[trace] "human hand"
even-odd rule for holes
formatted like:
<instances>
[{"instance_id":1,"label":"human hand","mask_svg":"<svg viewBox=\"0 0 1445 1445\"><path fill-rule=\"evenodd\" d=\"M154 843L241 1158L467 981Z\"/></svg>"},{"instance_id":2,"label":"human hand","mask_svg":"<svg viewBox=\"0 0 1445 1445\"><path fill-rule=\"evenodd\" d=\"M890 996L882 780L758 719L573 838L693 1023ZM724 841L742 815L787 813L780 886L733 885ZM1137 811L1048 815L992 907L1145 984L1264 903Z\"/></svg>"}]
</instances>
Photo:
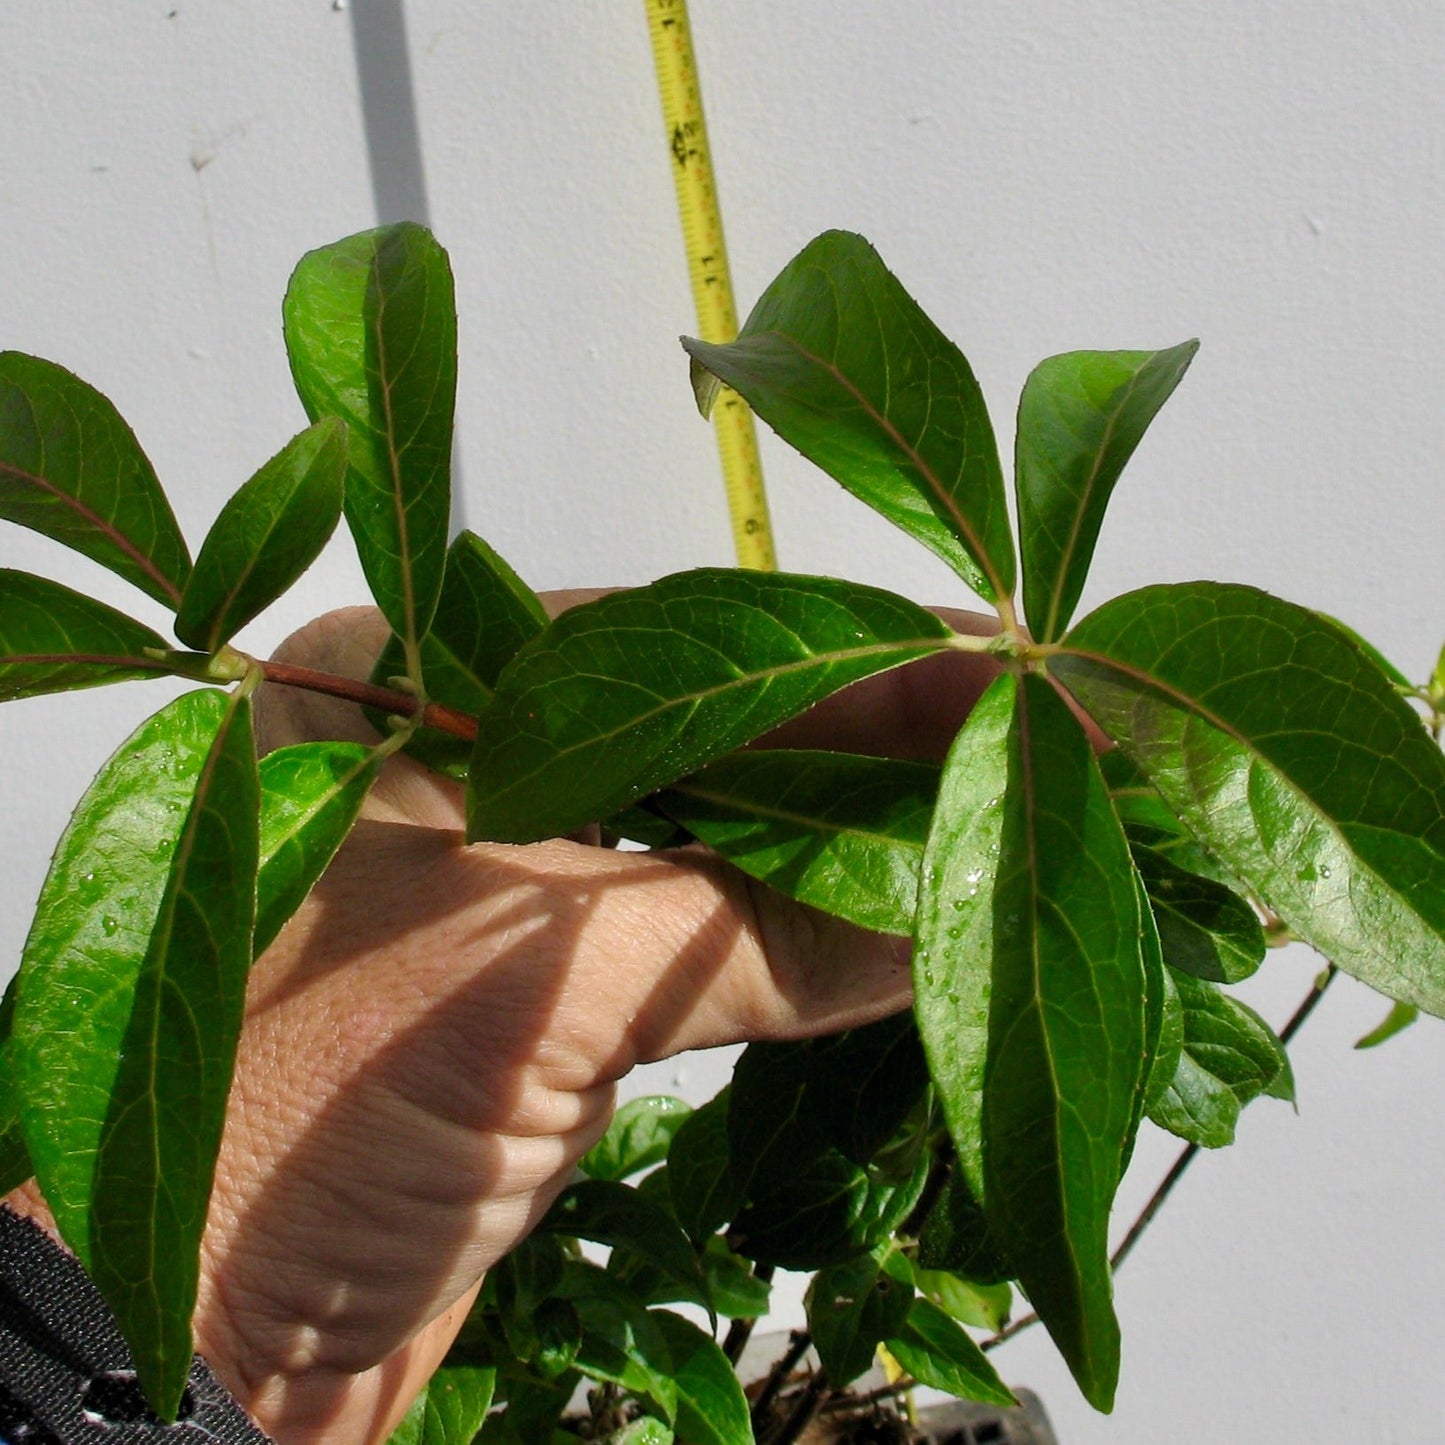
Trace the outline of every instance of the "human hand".
<instances>
[{"instance_id":1,"label":"human hand","mask_svg":"<svg viewBox=\"0 0 1445 1445\"><path fill-rule=\"evenodd\" d=\"M905 1006L909 991L906 941L868 934L759 887L699 848L648 854L614 852L562 838L526 847L464 844L461 789L401 756L389 761L354 832L297 916L255 966L207 1233L196 1325L198 1347L260 1425L286 1445L382 1441L447 1351L486 1270L533 1228L612 1117L616 1083L635 1065L690 1049L755 1039L791 1039L848 1028ZM988 676L990 662L955 652L870 680L780 731L778 742L937 757ZM286 643L278 658L330 672L365 678L387 632L376 613L356 608L319 619ZM258 693L257 736L263 749L324 737L370 737L355 707L308 692L266 687Z\"/></svg>"}]
</instances>

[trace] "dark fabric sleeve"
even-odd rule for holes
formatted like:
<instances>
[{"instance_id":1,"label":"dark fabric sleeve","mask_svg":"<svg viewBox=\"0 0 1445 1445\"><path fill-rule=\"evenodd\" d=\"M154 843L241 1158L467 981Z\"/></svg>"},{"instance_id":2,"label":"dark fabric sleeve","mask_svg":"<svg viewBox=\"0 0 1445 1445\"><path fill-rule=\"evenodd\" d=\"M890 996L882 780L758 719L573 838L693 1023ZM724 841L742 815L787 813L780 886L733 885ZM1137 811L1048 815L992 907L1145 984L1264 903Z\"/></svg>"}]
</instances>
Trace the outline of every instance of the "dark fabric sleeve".
<instances>
[{"instance_id":1,"label":"dark fabric sleeve","mask_svg":"<svg viewBox=\"0 0 1445 1445\"><path fill-rule=\"evenodd\" d=\"M268 1445L268 1438L246 1416L198 1355L194 1358L178 1421L165 1426L148 1409L135 1378L132 1358L109 1309L78 1263L35 1224L0 1206L0 1445L141 1445L145 1442L171 1442L175 1445Z\"/></svg>"}]
</instances>

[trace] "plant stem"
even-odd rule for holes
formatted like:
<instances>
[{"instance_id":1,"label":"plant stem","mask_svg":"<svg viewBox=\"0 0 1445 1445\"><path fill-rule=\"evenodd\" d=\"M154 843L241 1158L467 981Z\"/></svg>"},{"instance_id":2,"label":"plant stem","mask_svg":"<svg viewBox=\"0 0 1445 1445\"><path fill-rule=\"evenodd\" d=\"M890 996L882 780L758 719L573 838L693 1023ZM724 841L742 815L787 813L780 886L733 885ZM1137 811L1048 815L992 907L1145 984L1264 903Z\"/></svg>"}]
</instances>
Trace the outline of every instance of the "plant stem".
<instances>
[{"instance_id":1,"label":"plant stem","mask_svg":"<svg viewBox=\"0 0 1445 1445\"><path fill-rule=\"evenodd\" d=\"M831 1390L825 1370L819 1367L800 1394L779 1430L766 1439L765 1445L793 1445L811 1420L817 1413L825 1395Z\"/></svg>"},{"instance_id":2,"label":"plant stem","mask_svg":"<svg viewBox=\"0 0 1445 1445\"><path fill-rule=\"evenodd\" d=\"M1181 1151L1112 1255L1110 1261L1111 1269L1117 1271L1151 1223L1172 1191L1200 1151L1199 1144L1190 1143ZM1310 988L1279 1033L1281 1043L1288 1044L1307 1020L1339 972L1337 966L1330 962L1316 977ZM1011 1323L979 1345L983 1351L990 1351L1038 1322L1038 1314L1030 1313Z\"/></svg>"},{"instance_id":3,"label":"plant stem","mask_svg":"<svg viewBox=\"0 0 1445 1445\"><path fill-rule=\"evenodd\" d=\"M756 1318L749 1319L741 1318L732 1321L722 1346L723 1352L731 1364L737 1364L758 1322ZM754 1268L754 1278L770 1284L774 1274L774 1266L760 1264Z\"/></svg>"},{"instance_id":4,"label":"plant stem","mask_svg":"<svg viewBox=\"0 0 1445 1445\"><path fill-rule=\"evenodd\" d=\"M391 714L413 719L419 711L421 723L469 741L476 738L477 722L475 718L439 703L419 704L418 699L408 693L285 663L264 661L259 664L268 682L302 688L336 697Z\"/></svg>"},{"instance_id":5,"label":"plant stem","mask_svg":"<svg viewBox=\"0 0 1445 1445\"><path fill-rule=\"evenodd\" d=\"M755 1436L766 1422L773 1403L782 1389L793 1369L806 1353L812 1343L812 1336L806 1329L792 1332L789 1347L774 1364L751 1410L752 1425Z\"/></svg>"}]
</instances>

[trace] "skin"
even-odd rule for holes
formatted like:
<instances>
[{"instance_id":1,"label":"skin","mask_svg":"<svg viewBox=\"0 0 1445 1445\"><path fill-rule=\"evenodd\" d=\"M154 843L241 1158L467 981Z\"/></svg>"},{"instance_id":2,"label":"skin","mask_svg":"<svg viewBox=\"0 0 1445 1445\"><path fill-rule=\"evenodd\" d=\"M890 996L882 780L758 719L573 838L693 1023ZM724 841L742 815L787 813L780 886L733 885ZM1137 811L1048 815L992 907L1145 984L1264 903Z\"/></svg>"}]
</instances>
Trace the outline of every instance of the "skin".
<instances>
[{"instance_id":1,"label":"skin","mask_svg":"<svg viewBox=\"0 0 1445 1445\"><path fill-rule=\"evenodd\" d=\"M699 848L643 854L608 851L581 839L464 847L461 790L400 756L388 762L358 825L304 906L254 968L207 1234L195 1327L198 1348L256 1421L283 1445L366 1445L384 1440L447 1351L488 1269L533 1228L612 1117L617 1083L633 1066L691 1049L760 1039L785 1040L838 1031L902 1009L910 999L907 942L863 932L756 886ZM997 668L981 654L948 653L873 679L829 700L767 741L936 759ZM374 612L353 608L318 619L283 645L277 659L365 679L386 633ZM355 707L315 694L267 686L256 697L260 748L322 738L373 739ZM44 1203L31 1184L8 1202L46 1222ZM965 613L948 615L958 630L985 635L997 624ZM551 596L554 612L594 593Z\"/></svg>"}]
</instances>

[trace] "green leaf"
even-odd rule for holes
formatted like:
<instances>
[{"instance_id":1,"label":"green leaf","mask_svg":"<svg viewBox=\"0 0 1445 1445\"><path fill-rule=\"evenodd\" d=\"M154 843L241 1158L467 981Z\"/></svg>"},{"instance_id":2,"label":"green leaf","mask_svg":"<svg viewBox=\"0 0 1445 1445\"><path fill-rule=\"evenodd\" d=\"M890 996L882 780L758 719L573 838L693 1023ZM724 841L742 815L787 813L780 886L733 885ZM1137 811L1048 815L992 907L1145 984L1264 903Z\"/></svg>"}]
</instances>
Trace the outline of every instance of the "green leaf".
<instances>
[{"instance_id":1,"label":"green leaf","mask_svg":"<svg viewBox=\"0 0 1445 1445\"><path fill-rule=\"evenodd\" d=\"M167 642L153 630L96 600L41 577L9 569L0 569L0 702L41 694L164 674L169 670L164 662L147 654L147 648L165 652Z\"/></svg>"},{"instance_id":2,"label":"green leaf","mask_svg":"<svg viewBox=\"0 0 1445 1445\"><path fill-rule=\"evenodd\" d=\"M905 935L911 933L917 898L917 880L938 782L938 768L927 764L825 752L768 750L738 753L719 760L657 795L657 805L730 863L791 897L872 930Z\"/></svg>"},{"instance_id":3,"label":"green leaf","mask_svg":"<svg viewBox=\"0 0 1445 1445\"><path fill-rule=\"evenodd\" d=\"M916 1298L901 1329L884 1343L899 1365L921 1384L944 1391L957 1397L1011 1407L1018 1403L977 1344L951 1317L926 1298Z\"/></svg>"},{"instance_id":4,"label":"green leaf","mask_svg":"<svg viewBox=\"0 0 1445 1445\"><path fill-rule=\"evenodd\" d=\"M1009 741L1017 699L1018 679L1007 673L996 680L979 700L952 744L941 776L932 837L926 849L913 956L914 1013L968 1192L979 1201L983 1191L983 1110L995 913L992 902L1004 831L1003 799L1009 783Z\"/></svg>"},{"instance_id":5,"label":"green leaf","mask_svg":"<svg viewBox=\"0 0 1445 1445\"><path fill-rule=\"evenodd\" d=\"M691 1445L753 1445L748 1403L732 1365L714 1340L692 1323L669 1311L654 1311L651 1315L670 1352L677 1395L677 1426L680 1437Z\"/></svg>"},{"instance_id":6,"label":"green leaf","mask_svg":"<svg viewBox=\"0 0 1445 1445\"><path fill-rule=\"evenodd\" d=\"M1378 1046L1401 1032L1415 1023L1419 1016L1419 1009L1413 1005L1398 1003L1393 1004L1389 1012L1379 1024L1356 1041L1354 1048L1359 1049L1366 1049Z\"/></svg>"},{"instance_id":7,"label":"green leaf","mask_svg":"<svg viewBox=\"0 0 1445 1445\"><path fill-rule=\"evenodd\" d=\"M192 1357L190 1318L197 1294L200 1243L226 1108L251 956L259 800L248 700L205 689L185 694L144 724L105 766L73 815L46 880L20 969L13 1042L26 1141L56 1223L114 1311L136 1357L139 1377L158 1415L174 1418Z\"/></svg>"},{"instance_id":8,"label":"green leaf","mask_svg":"<svg viewBox=\"0 0 1445 1445\"><path fill-rule=\"evenodd\" d=\"M666 1176L672 1211L693 1243L699 1243L731 1220L743 1202L743 1181L731 1171L729 1143L729 1088L724 1088L714 1099L696 1109L682 1125L669 1147Z\"/></svg>"},{"instance_id":9,"label":"green leaf","mask_svg":"<svg viewBox=\"0 0 1445 1445\"><path fill-rule=\"evenodd\" d=\"M712 1236L707 1241L701 1257L704 1276L710 1297L719 1315L731 1319L742 1318L747 1319L760 1318L768 1313L771 1296L771 1286L769 1281L756 1275L747 1260L730 1250L721 1236Z\"/></svg>"},{"instance_id":10,"label":"green leaf","mask_svg":"<svg viewBox=\"0 0 1445 1445\"><path fill-rule=\"evenodd\" d=\"M1373 644L1349 625L1327 613L1316 611L1317 615L1346 635L1380 670L1392 685L1403 693L1410 694L1415 692L1415 686L1406 675Z\"/></svg>"},{"instance_id":11,"label":"green leaf","mask_svg":"<svg viewBox=\"0 0 1445 1445\"><path fill-rule=\"evenodd\" d=\"M1161 1127L1182 1138L1212 1149L1232 1144L1240 1112L1247 1103L1284 1083L1284 1097L1293 1098L1292 1081L1284 1048L1273 1031L1252 1009L1207 982L1171 969L1182 1010L1183 1032L1182 1049L1172 1081L1149 1106L1149 1117Z\"/></svg>"},{"instance_id":12,"label":"green leaf","mask_svg":"<svg viewBox=\"0 0 1445 1445\"><path fill-rule=\"evenodd\" d=\"M639 1195L637 1190L616 1181L593 1179L573 1184L559 1196L537 1228L568 1236L585 1239L629 1253L663 1271L687 1291L686 1298L706 1308L710 1307L697 1258L689 1239L676 1222L663 1208Z\"/></svg>"},{"instance_id":13,"label":"green leaf","mask_svg":"<svg viewBox=\"0 0 1445 1445\"><path fill-rule=\"evenodd\" d=\"M380 767L375 752L356 743L320 742L294 745L273 751L259 762L261 798L259 864L254 949L257 956L273 941L283 925L298 909L350 831Z\"/></svg>"},{"instance_id":14,"label":"green leaf","mask_svg":"<svg viewBox=\"0 0 1445 1445\"><path fill-rule=\"evenodd\" d=\"M189 646L209 653L215 651L293 585L320 553L340 518L347 463L346 427L338 418L326 417L294 438L227 501L203 544L181 599L176 620L176 635Z\"/></svg>"},{"instance_id":15,"label":"green leaf","mask_svg":"<svg viewBox=\"0 0 1445 1445\"><path fill-rule=\"evenodd\" d=\"M1160 1031L1143 1094L1145 1115L1172 1085L1178 1071L1184 1044L1184 1012L1172 971L1166 967L1163 971L1163 1006Z\"/></svg>"},{"instance_id":16,"label":"green leaf","mask_svg":"<svg viewBox=\"0 0 1445 1445\"><path fill-rule=\"evenodd\" d=\"M563 834L605 816L775 727L851 682L945 648L952 634L934 615L890 593L833 579L700 568L663 579L647 587L614 593L563 614L506 669L481 724L471 767L468 804L468 839L525 842Z\"/></svg>"},{"instance_id":17,"label":"green leaf","mask_svg":"<svg viewBox=\"0 0 1445 1445\"><path fill-rule=\"evenodd\" d=\"M1259 918L1250 904L1224 885L1180 868L1164 853L1131 840L1131 852L1149 898L1165 961L1172 967L1213 982L1236 983L1253 974L1263 961L1268 947Z\"/></svg>"},{"instance_id":18,"label":"green leaf","mask_svg":"<svg viewBox=\"0 0 1445 1445\"><path fill-rule=\"evenodd\" d=\"M678 1372L663 1328L664 1312L646 1310L627 1286L591 1264L578 1260L570 1261L559 1289L560 1296L573 1304L584 1327L575 1367L591 1378L609 1381L653 1403L671 1424L677 1417L679 1402Z\"/></svg>"},{"instance_id":19,"label":"green leaf","mask_svg":"<svg viewBox=\"0 0 1445 1445\"><path fill-rule=\"evenodd\" d=\"M749 1194L760 1196L792 1180L798 1168L833 1147L858 1166L868 1164L905 1123L928 1086L927 1066L913 1022L906 1013L836 1035L792 1043L755 1042L748 1047L735 1065L729 1092L729 1155Z\"/></svg>"},{"instance_id":20,"label":"green leaf","mask_svg":"<svg viewBox=\"0 0 1445 1445\"><path fill-rule=\"evenodd\" d=\"M810 1283L805 1299L809 1331L832 1386L845 1387L871 1367L878 1343L897 1334L907 1320L913 1297L913 1287L885 1271L876 1254L868 1254L819 1271Z\"/></svg>"},{"instance_id":21,"label":"green leaf","mask_svg":"<svg viewBox=\"0 0 1445 1445\"><path fill-rule=\"evenodd\" d=\"M862 237L833 230L818 237L794 259L763 294L734 342L719 346L685 337L700 405L707 414L716 384L700 377L699 368L738 391L769 426L853 493L940 556L988 601L1012 595L1015 561L996 443L982 395L964 356L921 310Z\"/></svg>"},{"instance_id":22,"label":"green leaf","mask_svg":"<svg viewBox=\"0 0 1445 1445\"><path fill-rule=\"evenodd\" d=\"M675 1438L673 1431L662 1421L656 1417L643 1415L603 1437L603 1445L672 1445Z\"/></svg>"},{"instance_id":23,"label":"green leaf","mask_svg":"<svg viewBox=\"0 0 1445 1445\"><path fill-rule=\"evenodd\" d=\"M498 675L519 649L546 626L547 616L542 604L501 557L479 537L465 530L456 537L448 551L441 594L431 626L420 646L421 673L427 697L469 716L478 716L489 703ZM420 727L405 746L408 753L430 767L465 782L473 746L464 739L436 728ZM403 641L393 632L373 669L372 681L385 686L408 671ZM372 719L379 731L385 731L383 718Z\"/></svg>"},{"instance_id":24,"label":"green leaf","mask_svg":"<svg viewBox=\"0 0 1445 1445\"><path fill-rule=\"evenodd\" d=\"M1146 991L1140 943L1139 897L1125 839L1081 725L1045 679L1031 674L995 683L949 755L925 863L914 966L921 1029L964 1172L1033 1303L1090 1402L1103 1411L1111 1407L1118 1366L1118 1329L1112 1307L1107 1242L1109 1212L1133 1125L1146 1054ZM999 730L1011 701L1002 770L999 765ZM977 795L978 812L959 813L954 801ZM948 1039L950 1016L960 1037Z\"/></svg>"},{"instance_id":25,"label":"green leaf","mask_svg":"<svg viewBox=\"0 0 1445 1445\"><path fill-rule=\"evenodd\" d=\"M760 1263L795 1270L813 1270L836 1264L875 1248L893 1233L916 1207L928 1177L927 1155L897 1164L860 1166L837 1149L830 1149L798 1166L792 1177L764 1194L752 1197L732 1222L727 1241L735 1250Z\"/></svg>"},{"instance_id":26,"label":"green leaf","mask_svg":"<svg viewBox=\"0 0 1445 1445\"><path fill-rule=\"evenodd\" d=\"M1195 340L1158 352L1072 352L1041 361L1027 380L1020 399L1016 440L1016 482L1027 621L1037 642L1053 642L1064 631L1081 594L1105 512L1119 476L1155 416L1184 375L1199 346Z\"/></svg>"},{"instance_id":27,"label":"green leaf","mask_svg":"<svg viewBox=\"0 0 1445 1445\"><path fill-rule=\"evenodd\" d=\"M389 1438L387 1445L470 1445L481 1427L491 1403L496 1384L496 1370L486 1368L443 1366L434 1373L427 1385L412 1404L402 1422Z\"/></svg>"},{"instance_id":28,"label":"green leaf","mask_svg":"<svg viewBox=\"0 0 1445 1445\"><path fill-rule=\"evenodd\" d=\"M922 1270L947 1272L961 1277L976 1285L996 1285L1014 1277L1015 1271L1004 1255L1001 1244L957 1164L948 1169L942 1188L920 1227L917 1261Z\"/></svg>"},{"instance_id":29,"label":"green leaf","mask_svg":"<svg viewBox=\"0 0 1445 1445\"><path fill-rule=\"evenodd\" d=\"M447 256L428 231L411 222L358 234L306 254L293 273L283 307L285 337L296 387L310 419L339 416L348 427L350 465L345 488L345 511L369 586L385 616L412 656L432 619L442 582L449 516L451 444L456 381L456 323L452 276Z\"/></svg>"},{"instance_id":30,"label":"green leaf","mask_svg":"<svg viewBox=\"0 0 1445 1445\"><path fill-rule=\"evenodd\" d=\"M1003 1329L1008 1322L1012 1308L1013 1290L1007 1281L985 1285L944 1270L930 1270L914 1266L913 1273L918 1291L940 1308L954 1320L995 1333Z\"/></svg>"},{"instance_id":31,"label":"green leaf","mask_svg":"<svg viewBox=\"0 0 1445 1445\"><path fill-rule=\"evenodd\" d=\"M131 430L106 397L62 367L16 352L0 352L0 517L35 530L86 555L172 609L178 603L190 569L189 552L154 471Z\"/></svg>"},{"instance_id":32,"label":"green leaf","mask_svg":"<svg viewBox=\"0 0 1445 1445\"><path fill-rule=\"evenodd\" d=\"M632 1100L617 1109L606 1133L579 1161L578 1168L590 1178L619 1181L665 1161L673 1138L692 1112L692 1106L679 1099L666 1096L649 1096Z\"/></svg>"},{"instance_id":33,"label":"green leaf","mask_svg":"<svg viewBox=\"0 0 1445 1445\"><path fill-rule=\"evenodd\" d=\"M1232 874L1274 910L1295 935L1374 988L1435 1013L1445 1013L1445 760L1414 713L1369 659L1338 628L1304 609L1243 586L1195 583L1148 588L1108 603L1074 629L1049 664L1104 729L1127 749L1170 807Z\"/></svg>"}]
</instances>

